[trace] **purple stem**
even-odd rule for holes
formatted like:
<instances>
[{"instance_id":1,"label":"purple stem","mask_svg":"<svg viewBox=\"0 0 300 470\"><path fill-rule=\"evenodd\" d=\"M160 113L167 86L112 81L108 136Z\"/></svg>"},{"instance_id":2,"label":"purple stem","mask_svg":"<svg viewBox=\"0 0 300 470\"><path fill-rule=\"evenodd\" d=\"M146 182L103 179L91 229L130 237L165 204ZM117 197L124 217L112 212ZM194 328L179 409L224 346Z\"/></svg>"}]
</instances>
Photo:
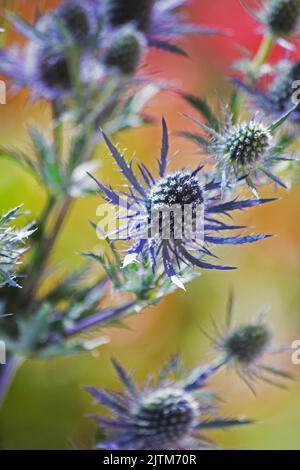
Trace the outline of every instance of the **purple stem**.
<instances>
[{"instance_id":1,"label":"purple stem","mask_svg":"<svg viewBox=\"0 0 300 470\"><path fill-rule=\"evenodd\" d=\"M6 364L0 366L0 407L1 407L5 399L9 389L17 372L23 361L21 358L12 355L8 355Z\"/></svg>"},{"instance_id":2,"label":"purple stem","mask_svg":"<svg viewBox=\"0 0 300 470\"><path fill-rule=\"evenodd\" d=\"M217 362L206 367L200 369L197 375L193 378L192 382L189 383L184 387L185 391L192 391L205 386L208 379L221 370L228 363L228 359L227 358L217 361Z\"/></svg>"},{"instance_id":3,"label":"purple stem","mask_svg":"<svg viewBox=\"0 0 300 470\"><path fill-rule=\"evenodd\" d=\"M123 313L124 313L133 308L137 305L137 301L133 301L129 303L112 309L104 310L100 312L90 316L76 323L71 327L67 329L63 332L63 337L69 337L78 334L87 329L96 325L103 324L116 318Z\"/></svg>"}]
</instances>

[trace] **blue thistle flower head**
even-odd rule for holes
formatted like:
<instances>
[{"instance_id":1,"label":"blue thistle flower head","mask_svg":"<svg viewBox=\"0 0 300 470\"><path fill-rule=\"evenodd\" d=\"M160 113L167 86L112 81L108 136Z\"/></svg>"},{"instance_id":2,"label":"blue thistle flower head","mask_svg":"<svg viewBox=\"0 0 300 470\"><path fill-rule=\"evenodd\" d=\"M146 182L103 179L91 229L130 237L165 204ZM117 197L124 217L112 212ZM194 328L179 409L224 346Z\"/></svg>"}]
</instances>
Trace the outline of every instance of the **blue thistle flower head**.
<instances>
[{"instance_id":1,"label":"blue thistle flower head","mask_svg":"<svg viewBox=\"0 0 300 470\"><path fill-rule=\"evenodd\" d=\"M106 12L107 18L111 26L118 28L132 22L135 22L137 29L143 32L145 32L149 29L151 22L155 0L126 0L128 1L120 0L107 0L106 3Z\"/></svg>"},{"instance_id":2,"label":"blue thistle flower head","mask_svg":"<svg viewBox=\"0 0 300 470\"><path fill-rule=\"evenodd\" d=\"M38 18L34 26L29 25L26 21L20 18L16 15L10 15L11 21L16 29L26 37L31 40L40 41L59 42L61 46L70 45L70 40L73 45L88 48L97 47L102 25L101 11L98 4L98 0L86 0L84 3L79 0L65 0L62 4L52 11Z\"/></svg>"},{"instance_id":3,"label":"blue thistle flower head","mask_svg":"<svg viewBox=\"0 0 300 470\"><path fill-rule=\"evenodd\" d=\"M14 46L13 48L0 52L0 72L5 76L11 80L13 89L17 91L21 88L27 88L31 91L31 95L33 99L43 98L51 101L62 100L73 95L74 89L68 54L54 47L47 47L37 43L31 42L23 47ZM78 65L78 71L82 83L89 83L92 75L95 81L101 78L102 74L93 57L88 56L81 56ZM87 69L89 72L88 76L86 73Z\"/></svg>"},{"instance_id":4,"label":"blue thistle flower head","mask_svg":"<svg viewBox=\"0 0 300 470\"><path fill-rule=\"evenodd\" d=\"M117 74L128 75L133 75L139 67L144 51L146 44L144 35L132 27L126 27L117 30L110 39L103 61L106 67L115 70Z\"/></svg>"},{"instance_id":5,"label":"blue thistle flower head","mask_svg":"<svg viewBox=\"0 0 300 470\"><path fill-rule=\"evenodd\" d=\"M54 13L54 17L60 20L71 35L73 40L76 45L85 46L89 45L96 36L100 34L101 27L101 23L97 13L97 2L93 1L82 2L78 0L66 0Z\"/></svg>"},{"instance_id":6,"label":"blue thistle flower head","mask_svg":"<svg viewBox=\"0 0 300 470\"><path fill-rule=\"evenodd\" d=\"M205 123L192 118L200 126L210 135L210 141L203 136L198 137L191 134L186 134L189 139L192 135L193 140L198 140L207 153L213 156L216 162L218 174L222 182L222 192L233 188L240 183L245 183L257 198L258 197L257 186L267 180L273 181L277 184L286 188L286 185L278 178L274 172L275 167L280 161L284 161L291 158L285 154L279 144L279 136L277 140L277 129L284 124L294 111L296 107L291 105L288 111L283 114L270 124L267 124L257 117L236 123L233 115L226 116L226 121L223 123L215 117Z\"/></svg>"},{"instance_id":7,"label":"blue thistle flower head","mask_svg":"<svg viewBox=\"0 0 300 470\"><path fill-rule=\"evenodd\" d=\"M253 9L248 0L243 0L243 3L248 11L261 23L262 23L267 31L275 37L282 46L288 49L293 47L286 39L296 38L299 34L300 18L300 0L261 0L259 9Z\"/></svg>"},{"instance_id":8,"label":"blue thistle flower head","mask_svg":"<svg viewBox=\"0 0 300 470\"><path fill-rule=\"evenodd\" d=\"M271 336L268 326L261 323L255 324L248 324L240 327L233 331L226 337L224 339L222 346L225 353L239 363L239 364L246 365L250 364L257 360L265 351L269 344Z\"/></svg>"},{"instance_id":9,"label":"blue thistle flower head","mask_svg":"<svg viewBox=\"0 0 300 470\"><path fill-rule=\"evenodd\" d=\"M253 101L253 103L260 111L266 115L271 115L278 117L289 111L293 103L293 94L295 90L293 86L294 82L300 79L300 62L298 61L294 62L290 60L286 59L284 60L280 60L272 69L267 80L257 79L255 84L252 86L240 80L233 80L233 84L244 91ZM295 125L298 127L300 124L300 106L299 104L288 117L287 122Z\"/></svg>"},{"instance_id":10,"label":"blue thistle flower head","mask_svg":"<svg viewBox=\"0 0 300 470\"><path fill-rule=\"evenodd\" d=\"M173 359L164 369L160 375L159 381L155 386L147 385L139 390L125 370L114 360L114 366L121 380L127 389L123 395L110 394L88 386L87 391L98 401L109 409L113 415L113 419L106 419L99 416L92 416L102 428L106 429L109 435L109 439L98 444L98 448L121 450L158 450L199 449L212 446L200 432L207 429L223 428L240 425L247 424L251 421L243 419L232 419L212 418L211 397L195 389L188 390L183 382L170 381L169 374L175 370L177 361Z\"/></svg>"},{"instance_id":11,"label":"blue thistle flower head","mask_svg":"<svg viewBox=\"0 0 300 470\"><path fill-rule=\"evenodd\" d=\"M112 28L119 28L129 24L134 24L137 30L143 33L147 39L149 45L163 49L171 52L183 54L183 51L177 46L172 43L172 39L182 35L193 34L220 34L217 30L213 28L187 23L185 14L180 10L189 2L186 0L106 0L104 13L106 17L108 25Z\"/></svg>"},{"instance_id":12,"label":"blue thistle flower head","mask_svg":"<svg viewBox=\"0 0 300 470\"><path fill-rule=\"evenodd\" d=\"M292 378L289 373L263 361L267 354L277 353L286 348L273 345L273 332L263 315L259 315L254 318L252 322L248 322L236 327L233 324L233 299L232 294L229 299L227 312L226 325L222 330L217 332L217 339L214 341L216 349L221 352L222 357L219 362L232 366L249 387L254 391L253 384L256 380L261 380L274 385L284 388L285 384L281 381L276 380L279 378L283 379Z\"/></svg>"},{"instance_id":13,"label":"blue thistle flower head","mask_svg":"<svg viewBox=\"0 0 300 470\"><path fill-rule=\"evenodd\" d=\"M272 199L254 199L221 201L221 183L207 178L201 166L193 170L180 170L173 173L167 173L169 147L167 126L163 119L163 132L161 154L158 164L159 169L157 178L144 164L138 164L139 176L133 171L132 163L128 164L123 156L104 133L103 136L112 156L128 184L127 190L118 192L94 178L104 199L120 211L112 217L119 219L119 225L115 231L106 235L111 238L125 241L130 244L124 263L124 267L139 259L148 260L154 272L164 272L178 287L185 288L179 276L184 268L191 267L226 270L235 268L228 266L216 265L209 262L204 258L213 256L209 246L231 244L236 245L254 242L268 237L268 235L241 235L223 236L228 229L233 231L245 228L228 223L223 219L234 211L252 207L271 201Z\"/></svg>"},{"instance_id":14,"label":"blue thistle flower head","mask_svg":"<svg viewBox=\"0 0 300 470\"><path fill-rule=\"evenodd\" d=\"M18 229L13 226L14 220L25 214L21 212L21 206L19 206L1 215L0 216L0 287L9 286L20 287L17 281L17 276L16 272L22 256L28 250L27 241L34 231L32 224L20 229Z\"/></svg>"},{"instance_id":15,"label":"blue thistle flower head","mask_svg":"<svg viewBox=\"0 0 300 470\"><path fill-rule=\"evenodd\" d=\"M290 36L294 35L297 31L297 28L299 24L300 12L300 0L269 0L265 5L263 9L260 14L262 20L268 27L273 34L279 36L283 35Z\"/></svg>"}]
</instances>

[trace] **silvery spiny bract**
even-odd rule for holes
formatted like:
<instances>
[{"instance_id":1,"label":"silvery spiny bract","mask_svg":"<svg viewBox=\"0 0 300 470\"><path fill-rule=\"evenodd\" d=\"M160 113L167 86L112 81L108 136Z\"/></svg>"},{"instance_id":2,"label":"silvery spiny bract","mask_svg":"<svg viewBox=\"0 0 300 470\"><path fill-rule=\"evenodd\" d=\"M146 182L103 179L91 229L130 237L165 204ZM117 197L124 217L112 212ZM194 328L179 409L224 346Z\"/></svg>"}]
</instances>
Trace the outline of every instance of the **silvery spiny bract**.
<instances>
[{"instance_id":1,"label":"silvery spiny bract","mask_svg":"<svg viewBox=\"0 0 300 470\"><path fill-rule=\"evenodd\" d=\"M19 206L11 210L0 216L0 288L6 285L15 287L19 287L17 280L17 267L23 254L27 251L26 241L34 231L30 225L20 229L13 227L12 223L19 217L23 215Z\"/></svg>"},{"instance_id":2,"label":"silvery spiny bract","mask_svg":"<svg viewBox=\"0 0 300 470\"><path fill-rule=\"evenodd\" d=\"M97 17L98 13L97 4L96 0L88 0L83 2L79 0L68 0L59 7L55 13L55 14L60 20L71 34L76 44L83 46L88 45L93 39L96 40L95 35L99 34L101 30L101 23Z\"/></svg>"},{"instance_id":3,"label":"silvery spiny bract","mask_svg":"<svg viewBox=\"0 0 300 470\"><path fill-rule=\"evenodd\" d=\"M221 198L221 184L216 180L208 180L203 173L203 167L200 166L194 170L180 170L173 173L167 173L169 144L166 124L163 120L163 133L158 178L143 164L138 164L140 177L136 176L132 167L132 163L128 163L104 133L103 135L112 157L117 164L123 176L127 179L128 187L127 191L116 192L111 186L107 187L101 182L95 179L103 197L118 210L118 215L114 213L113 218L117 217L119 226L106 236L119 240L123 240L129 243L130 247L124 260L124 267L137 259L146 258L150 263L154 271L161 268L160 260L167 276L179 287L184 287L178 276L184 267L197 267L205 269L218 269L222 270L235 269L229 266L215 265L207 262L203 258L213 256L208 245L224 245L229 244L236 245L254 242L270 236L266 235L222 236L225 230L237 230L246 228L226 223L224 218L234 211L253 207L273 199L262 199L230 200L225 202Z\"/></svg>"},{"instance_id":4,"label":"silvery spiny bract","mask_svg":"<svg viewBox=\"0 0 300 470\"><path fill-rule=\"evenodd\" d=\"M274 174L274 169L278 162L289 159L280 147L276 132L284 123L296 108L291 105L290 110L269 125L257 117L236 123L234 114L230 114L226 109L226 119L223 123L210 109L206 102L196 97L189 96L185 98L205 117L205 123L191 117L209 136L210 140L205 136L189 133L181 133L186 137L199 143L204 150L215 159L218 174L221 180L222 192L224 193L226 188L235 189L235 185L241 182L245 182L257 198L258 195L256 186L265 182L266 177L285 188L285 184Z\"/></svg>"},{"instance_id":5,"label":"silvery spiny bract","mask_svg":"<svg viewBox=\"0 0 300 470\"><path fill-rule=\"evenodd\" d=\"M258 78L255 84L252 86L244 81L237 80L233 80L233 83L239 88L245 91L253 100L253 105L266 115L271 115L279 116L288 111L291 107L293 103L293 94L296 91L293 85L295 81L300 80L300 61L293 62L287 59L279 61L275 66L272 66L271 71L268 77L263 76L260 80ZM297 106L288 118L288 122L298 125L300 124L300 106Z\"/></svg>"},{"instance_id":6,"label":"silvery spiny bract","mask_svg":"<svg viewBox=\"0 0 300 470\"><path fill-rule=\"evenodd\" d=\"M224 326L221 331L215 325L217 337L214 341L215 347L221 354L220 361L229 366L233 367L246 384L254 391L253 382L260 380L285 389L285 384L277 379L292 379L291 375L287 372L272 365L264 362L264 358L267 354L278 353L287 348L273 344L273 332L261 314L256 316L251 322L245 323L239 326L233 326L233 298L231 294L229 298L225 328Z\"/></svg>"},{"instance_id":7,"label":"silvery spiny bract","mask_svg":"<svg viewBox=\"0 0 300 470\"><path fill-rule=\"evenodd\" d=\"M259 0L260 9L256 10L251 7L249 0L243 0L243 3L249 12L253 14L255 18L259 20L267 29L270 33L276 37L287 37L285 38L297 37L299 33L300 7L300 0ZM287 42L279 39L280 43L287 48L291 47Z\"/></svg>"},{"instance_id":8,"label":"silvery spiny bract","mask_svg":"<svg viewBox=\"0 0 300 470\"><path fill-rule=\"evenodd\" d=\"M171 381L169 375L177 369L177 361L173 359L161 372L158 382L155 386L148 382L142 389L138 389L126 371L114 360L114 366L127 391L123 394L108 393L93 387L87 387L87 391L100 403L107 407L114 417L108 419L97 416L92 416L100 426L108 432L108 439L101 442L97 447L114 450L158 450L201 449L213 447L212 442L201 432L211 429L222 429L251 423L250 421L242 418L230 419L215 417L214 409L215 405L212 394L199 390L195 374L203 386L206 381L204 376L211 377L219 368L208 367L200 371L193 371L182 381Z\"/></svg>"}]
</instances>

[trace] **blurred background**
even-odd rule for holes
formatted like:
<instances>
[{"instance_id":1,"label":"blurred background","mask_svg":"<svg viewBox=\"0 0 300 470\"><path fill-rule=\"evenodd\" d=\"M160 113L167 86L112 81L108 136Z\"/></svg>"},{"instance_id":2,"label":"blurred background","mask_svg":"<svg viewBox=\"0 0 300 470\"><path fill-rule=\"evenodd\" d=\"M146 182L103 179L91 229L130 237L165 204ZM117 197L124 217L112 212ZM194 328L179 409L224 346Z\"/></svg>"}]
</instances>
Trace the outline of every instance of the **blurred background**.
<instances>
[{"instance_id":1,"label":"blurred background","mask_svg":"<svg viewBox=\"0 0 300 470\"><path fill-rule=\"evenodd\" d=\"M102 347L94 354L47 361L28 361L21 368L0 413L0 449L67 449L73 446L80 449L90 448L94 444L95 426L85 415L99 411L83 388L86 384L119 391L119 384L110 362L111 355L117 358L133 373L140 384L150 373L158 371L173 353L180 352L187 368L213 358L209 341L202 332L202 328L210 328L212 315L217 322L223 321L229 289L233 286L236 298L235 317L237 324L249 319L263 308L269 309L268 318L276 334L276 342L291 343L300 337L300 188L295 185L289 193L278 191L279 201L238 216L238 223L254 226L258 232L277 234L272 239L249 247L223 248L219 253L226 262L239 266L239 270L231 273L205 272L187 287L187 293L179 291L166 298L157 306L125 321L128 329L107 329L103 332L111 338L110 343ZM194 22L228 28L235 34L230 37L185 39L183 45L191 56L190 60L160 52L151 52L145 60L145 71L160 77L169 78L176 87L203 96L208 96L213 92L212 70L221 76L229 72L231 62L239 57L238 46L246 47L253 53L260 42L259 27L241 6L239 0L191 0L188 13ZM218 376L210 385L223 397L222 412L229 415L244 415L257 420L257 424L240 429L211 433L221 447L231 448L280 449L300 449L300 387L296 382L291 384L288 392L263 384L257 385L257 398L231 371ZM65 225L53 256L53 263L64 264L64 268L70 271L79 266L82 260L78 253L94 248L99 243L87 220L94 218L99 201L95 196L78 201ZM50 113L46 104L29 104L24 92L8 99L7 105L0 105L1 120L0 129L1 145L27 147L29 143L26 131L27 123L35 123L46 131ZM37 183L12 162L0 160L0 206L2 211L22 203L34 218L40 213L45 195ZM187 143L175 135L178 130L190 130L191 124L180 113L191 111L174 92L166 92L153 99L146 111L159 117L164 114L173 134L172 151L179 150L172 162L173 167L199 164L201 156L194 146ZM160 127L154 125L122 133L117 139L121 147L126 147L128 156L134 153L153 169L160 145ZM57 5L59 1L14 1L16 11L30 20L37 5L43 10ZM101 147L97 156L101 161L100 173L104 179L119 180ZM289 369L296 377L300 377L300 366L292 366L289 353L280 358L274 358L276 365ZM273 187L264 190L264 195L273 195ZM9 41L21 40L10 33Z\"/></svg>"}]
</instances>

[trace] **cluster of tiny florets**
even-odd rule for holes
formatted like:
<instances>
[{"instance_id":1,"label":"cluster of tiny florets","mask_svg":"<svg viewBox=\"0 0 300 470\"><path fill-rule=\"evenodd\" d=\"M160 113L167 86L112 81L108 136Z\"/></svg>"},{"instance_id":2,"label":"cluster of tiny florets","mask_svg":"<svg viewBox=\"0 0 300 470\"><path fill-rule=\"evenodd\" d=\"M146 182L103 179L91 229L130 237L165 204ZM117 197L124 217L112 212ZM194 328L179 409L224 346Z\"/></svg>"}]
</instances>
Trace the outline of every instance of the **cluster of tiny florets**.
<instances>
[{"instance_id":1,"label":"cluster of tiny florets","mask_svg":"<svg viewBox=\"0 0 300 470\"><path fill-rule=\"evenodd\" d=\"M107 1L107 5L106 9L108 18L111 25L115 27L119 27L129 23L134 22L138 30L145 32L148 28L150 24L151 19L151 15L154 3L154 0L111 0Z\"/></svg>"},{"instance_id":2,"label":"cluster of tiny florets","mask_svg":"<svg viewBox=\"0 0 300 470\"><path fill-rule=\"evenodd\" d=\"M265 352L271 340L271 333L267 325L260 323L256 324L252 324L241 326L228 335L224 340L222 346L225 353L231 358L241 364L249 364L255 361L259 356Z\"/></svg>"},{"instance_id":3,"label":"cluster of tiny florets","mask_svg":"<svg viewBox=\"0 0 300 470\"><path fill-rule=\"evenodd\" d=\"M143 35L137 31L133 30L129 30L117 34L111 44L105 55L104 62L106 66L115 68L124 75L129 75L134 73L137 69L144 51L145 41Z\"/></svg>"},{"instance_id":4,"label":"cluster of tiny florets","mask_svg":"<svg viewBox=\"0 0 300 470\"><path fill-rule=\"evenodd\" d=\"M268 26L273 33L279 35L289 35L293 33L298 23L300 12L300 0L272 0L268 2L265 13L265 21Z\"/></svg>"},{"instance_id":5,"label":"cluster of tiny florets","mask_svg":"<svg viewBox=\"0 0 300 470\"><path fill-rule=\"evenodd\" d=\"M185 438L193 428L194 421L198 416L198 405L192 395L180 389L166 388L167 389L156 390L141 400L131 413L135 426L136 438L145 438L145 441L149 440L151 444L160 447L170 446L177 441Z\"/></svg>"},{"instance_id":6,"label":"cluster of tiny florets","mask_svg":"<svg viewBox=\"0 0 300 470\"><path fill-rule=\"evenodd\" d=\"M73 39L76 43L81 44L85 42L88 38L91 32L90 27L90 20L86 10L83 5L78 2L67 2L58 9L57 14L61 19L68 30L72 34Z\"/></svg>"},{"instance_id":7,"label":"cluster of tiny florets","mask_svg":"<svg viewBox=\"0 0 300 470\"><path fill-rule=\"evenodd\" d=\"M154 206L165 205L172 206L170 205L198 204L202 204L204 200L203 190L199 182L198 178L191 173L184 173L179 171L175 173L167 175L156 183L156 184L152 189L150 195L150 201Z\"/></svg>"},{"instance_id":8,"label":"cluster of tiny florets","mask_svg":"<svg viewBox=\"0 0 300 470\"><path fill-rule=\"evenodd\" d=\"M229 130L228 135L225 139L225 149L229 156L232 162L242 166L258 161L262 158L270 146L271 136L266 127L259 123L253 120L253 121L242 123L233 127Z\"/></svg>"},{"instance_id":9,"label":"cluster of tiny florets","mask_svg":"<svg viewBox=\"0 0 300 470\"><path fill-rule=\"evenodd\" d=\"M72 83L71 77L70 75L69 64L67 56L63 53L58 52L50 48L43 48L38 52L37 59L39 63L39 78L44 85L50 88L54 88L58 87L63 90L67 91L71 89Z\"/></svg>"},{"instance_id":10,"label":"cluster of tiny florets","mask_svg":"<svg viewBox=\"0 0 300 470\"><path fill-rule=\"evenodd\" d=\"M81 46L85 44L91 33L91 21L87 9L78 2L66 2L61 6L51 15L46 15L40 18L36 25L37 31L50 38L53 44L41 44L31 41L28 47L28 54L35 65L36 71L36 77L47 89L58 89L64 92L69 92L72 87L72 82L70 70L70 60L67 53L63 47L59 48L59 44L63 44L66 39L63 34L62 27L71 35L72 39L77 46Z\"/></svg>"}]
</instances>

